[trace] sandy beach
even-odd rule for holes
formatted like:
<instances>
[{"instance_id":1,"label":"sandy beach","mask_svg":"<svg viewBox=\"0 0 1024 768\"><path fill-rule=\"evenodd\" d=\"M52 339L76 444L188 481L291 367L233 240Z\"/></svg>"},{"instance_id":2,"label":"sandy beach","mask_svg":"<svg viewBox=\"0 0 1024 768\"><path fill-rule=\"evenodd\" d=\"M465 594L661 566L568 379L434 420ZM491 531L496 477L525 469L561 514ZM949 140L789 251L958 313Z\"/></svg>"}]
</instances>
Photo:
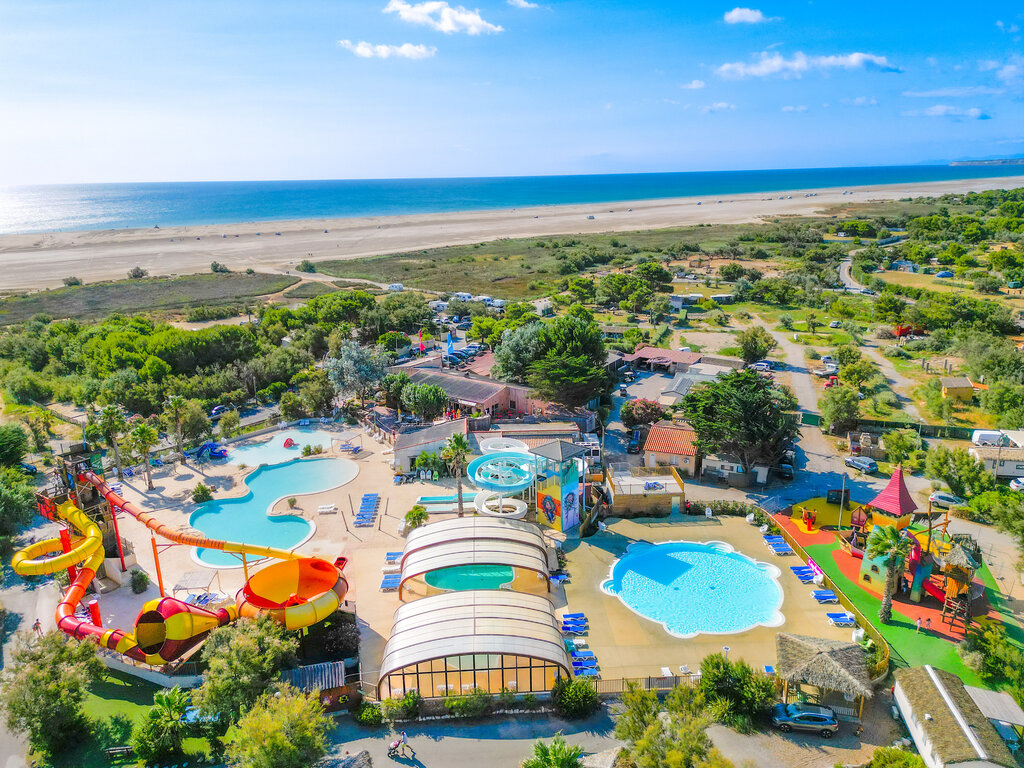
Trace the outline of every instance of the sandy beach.
<instances>
[{"instance_id":1,"label":"sandy beach","mask_svg":"<svg viewBox=\"0 0 1024 768\"><path fill-rule=\"evenodd\" d=\"M1 291L22 291L61 286L63 278L73 275L87 282L124 278L130 268L139 265L153 275L169 276L208 271L211 261L219 261L233 270L288 271L302 260L346 259L432 247L472 243L503 238L639 230L712 223L741 223L758 221L761 217L812 215L837 204L1024 186L1024 176L824 189L798 189L782 192L736 195L726 198L681 198L554 206L453 213L333 219L315 219L199 226L12 235L0 236Z\"/></svg>"}]
</instances>

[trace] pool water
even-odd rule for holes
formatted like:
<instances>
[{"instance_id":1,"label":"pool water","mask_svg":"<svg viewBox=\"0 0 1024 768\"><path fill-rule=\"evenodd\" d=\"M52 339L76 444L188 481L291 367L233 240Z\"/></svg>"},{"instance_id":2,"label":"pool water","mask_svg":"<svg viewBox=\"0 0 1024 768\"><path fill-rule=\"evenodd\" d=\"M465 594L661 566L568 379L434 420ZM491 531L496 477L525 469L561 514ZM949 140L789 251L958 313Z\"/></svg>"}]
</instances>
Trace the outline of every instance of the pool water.
<instances>
[{"instance_id":1,"label":"pool water","mask_svg":"<svg viewBox=\"0 0 1024 768\"><path fill-rule=\"evenodd\" d=\"M333 440L338 438L340 433L314 428L295 427L273 433L269 440L251 444L229 446L228 458L232 463L250 466L279 464L300 457L303 445L320 445L326 450L330 448ZM297 444L293 447L287 449L283 444L290 438Z\"/></svg>"},{"instance_id":2,"label":"pool water","mask_svg":"<svg viewBox=\"0 0 1024 768\"><path fill-rule=\"evenodd\" d=\"M212 501L202 504L190 517L190 525L210 538L289 549L303 543L314 533L315 525L297 515L268 516L268 511L281 498L325 491L351 481L358 473L358 466L352 460L337 458L295 460L270 467L261 467L244 477L249 492L241 497ZM215 550L198 548L195 555L202 564L214 567L234 567L242 565L240 556Z\"/></svg>"},{"instance_id":3,"label":"pool water","mask_svg":"<svg viewBox=\"0 0 1024 768\"><path fill-rule=\"evenodd\" d=\"M481 564L477 565L455 566L434 571L426 574L424 578L427 584L436 588L453 591L498 589L512 581L514 577L513 567L506 566Z\"/></svg>"},{"instance_id":4,"label":"pool water","mask_svg":"<svg viewBox=\"0 0 1024 768\"><path fill-rule=\"evenodd\" d=\"M635 613L662 624L669 634L681 637L692 637L699 634L723 634L739 632L758 626L780 626L785 620L780 610L783 596L778 580L780 570L771 564L756 561L738 552L725 542L682 542L653 544L642 542L632 544L612 566L608 579L601 586L603 591L618 598Z\"/></svg>"}]
</instances>

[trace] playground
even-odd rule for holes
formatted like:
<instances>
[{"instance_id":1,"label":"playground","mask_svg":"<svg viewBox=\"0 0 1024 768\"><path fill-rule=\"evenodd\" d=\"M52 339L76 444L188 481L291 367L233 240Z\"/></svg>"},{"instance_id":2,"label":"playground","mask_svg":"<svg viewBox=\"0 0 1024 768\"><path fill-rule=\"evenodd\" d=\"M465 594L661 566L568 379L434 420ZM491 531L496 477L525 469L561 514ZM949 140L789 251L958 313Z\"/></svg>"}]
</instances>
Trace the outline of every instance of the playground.
<instances>
[{"instance_id":1,"label":"playground","mask_svg":"<svg viewBox=\"0 0 1024 768\"><path fill-rule=\"evenodd\" d=\"M793 505L792 510L775 515L774 519L884 637L892 648L894 661L914 666L929 663L960 675L969 685L983 684L978 675L961 661L955 647L964 638L968 621L975 623L994 622L1004 624L1011 638L1021 643L1024 634L991 572L977 543L968 535L947 533L948 513L918 509L907 490L900 467L896 468L886 488L868 503L853 502L840 490ZM912 542L892 603L892 621L883 623L877 618L885 587L886 568L883 559L866 557L867 541L874 526L890 525Z\"/></svg>"}]
</instances>

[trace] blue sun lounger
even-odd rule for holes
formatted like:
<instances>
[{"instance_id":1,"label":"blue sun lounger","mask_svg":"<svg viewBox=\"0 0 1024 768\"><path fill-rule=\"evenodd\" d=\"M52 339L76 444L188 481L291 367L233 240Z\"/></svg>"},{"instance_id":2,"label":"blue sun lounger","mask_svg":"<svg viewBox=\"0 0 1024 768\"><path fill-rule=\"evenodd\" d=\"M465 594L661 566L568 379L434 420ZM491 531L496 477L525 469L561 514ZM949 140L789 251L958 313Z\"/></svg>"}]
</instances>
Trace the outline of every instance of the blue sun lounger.
<instances>
[{"instance_id":1,"label":"blue sun lounger","mask_svg":"<svg viewBox=\"0 0 1024 768\"><path fill-rule=\"evenodd\" d=\"M575 660L579 659L596 658L596 655L591 651L583 651L577 650L570 653L571 658L575 661Z\"/></svg>"},{"instance_id":2,"label":"blue sun lounger","mask_svg":"<svg viewBox=\"0 0 1024 768\"><path fill-rule=\"evenodd\" d=\"M401 559L403 553L401 550L396 552L386 552L385 559L387 563L394 563Z\"/></svg>"},{"instance_id":3,"label":"blue sun lounger","mask_svg":"<svg viewBox=\"0 0 1024 768\"><path fill-rule=\"evenodd\" d=\"M581 635L587 633L587 628L583 625L564 625L559 629L563 634L570 635Z\"/></svg>"},{"instance_id":4,"label":"blue sun lounger","mask_svg":"<svg viewBox=\"0 0 1024 768\"><path fill-rule=\"evenodd\" d=\"M832 590L812 590L811 595L816 601L823 604L826 603L838 603L838 597Z\"/></svg>"},{"instance_id":5,"label":"blue sun lounger","mask_svg":"<svg viewBox=\"0 0 1024 768\"><path fill-rule=\"evenodd\" d=\"M763 669L765 674L769 676L775 676L775 671L773 666L769 665L764 665Z\"/></svg>"},{"instance_id":6,"label":"blue sun lounger","mask_svg":"<svg viewBox=\"0 0 1024 768\"><path fill-rule=\"evenodd\" d=\"M581 668L579 669L574 669L574 675L577 677L600 677L598 670L595 668Z\"/></svg>"},{"instance_id":7,"label":"blue sun lounger","mask_svg":"<svg viewBox=\"0 0 1024 768\"><path fill-rule=\"evenodd\" d=\"M396 578L386 577L382 580L380 587L380 591L384 592L395 591L399 588L401 581L400 575L395 577Z\"/></svg>"},{"instance_id":8,"label":"blue sun lounger","mask_svg":"<svg viewBox=\"0 0 1024 768\"><path fill-rule=\"evenodd\" d=\"M563 614L562 619L564 621L574 619L581 619L586 620L586 617L584 613L566 613L568 614Z\"/></svg>"},{"instance_id":9,"label":"blue sun lounger","mask_svg":"<svg viewBox=\"0 0 1024 768\"><path fill-rule=\"evenodd\" d=\"M780 555L793 554L794 550L787 544L782 544L778 545L771 545L771 549L775 555Z\"/></svg>"},{"instance_id":10,"label":"blue sun lounger","mask_svg":"<svg viewBox=\"0 0 1024 768\"><path fill-rule=\"evenodd\" d=\"M838 612L834 613L827 613L826 615L830 624L837 627L848 627L856 625L856 617L852 614L848 612Z\"/></svg>"},{"instance_id":11,"label":"blue sun lounger","mask_svg":"<svg viewBox=\"0 0 1024 768\"><path fill-rule=\"evenodd\" d=\"M584 617L585 618L564 618L561 623L564 625L584 625L588 624L588 620Z\"/></svg>"},{"instance_id":12,"label":"blue sun lounger","mask_svg":"<svg viewBox=\"0 0 1024 768\"><path fill-rule=\"evenodd\" d=\"M573 660L573 666L574 670L579 669L593 669L597 667L597 663L596 659L588 659L586 660Z\"/></svg>"}]
</instances>

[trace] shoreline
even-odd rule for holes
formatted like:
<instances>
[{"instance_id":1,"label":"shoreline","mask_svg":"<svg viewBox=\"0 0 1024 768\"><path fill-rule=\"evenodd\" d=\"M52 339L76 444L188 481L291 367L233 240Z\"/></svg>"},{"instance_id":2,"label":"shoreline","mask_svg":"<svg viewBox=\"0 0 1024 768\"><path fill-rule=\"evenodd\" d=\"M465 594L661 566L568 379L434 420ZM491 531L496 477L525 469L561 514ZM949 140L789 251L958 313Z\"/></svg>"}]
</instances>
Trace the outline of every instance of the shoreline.
<instances>
[{"instance_id":1,"label":"shoreline","mask_svg":"<svg viewBox=\"0 0 1024 768\"><path fill-rule=\"evenodd\" d=\"M536 206L513 209L329 219L319 218L157 228L0 235L0 264L4 270L3 290L21 292L62 286L62 278L73 275L87 283L122 279L133 266L141 266L156 278L207 272L212 261L219 261L235 271L251 268L258 271L297 274L293 267L305 258L312 261L352 259L398 252L503 239L586 233L619 232L712 224L754 223L765 217L821 215L825 208L836 205L1024 186L1024 175L885 185L804 189L714 197L687 197L632 201Z\"/></svg>"}]
</instances>

